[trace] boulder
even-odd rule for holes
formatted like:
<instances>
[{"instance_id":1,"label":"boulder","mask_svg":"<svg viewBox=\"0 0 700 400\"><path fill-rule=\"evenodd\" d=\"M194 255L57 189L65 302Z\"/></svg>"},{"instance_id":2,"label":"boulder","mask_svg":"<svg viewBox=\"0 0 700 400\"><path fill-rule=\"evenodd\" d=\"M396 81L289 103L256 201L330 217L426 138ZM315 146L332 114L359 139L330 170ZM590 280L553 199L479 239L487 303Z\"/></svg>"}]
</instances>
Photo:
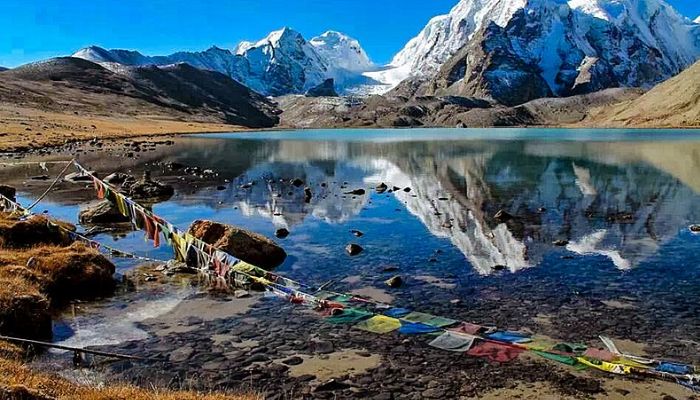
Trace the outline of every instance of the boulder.
<instances>
[{"instance_id":1,"label":"boulder","mask_svg":"<svg viewBox=\"0 0 700 400\"><path fill-rule=\"evenodd\" d=\"M122 215L114 204L108 200L104 200L96 204L90 205L79 212L79 220L81 224L113 224L130 222L129 218Z\"/></svg>"},{"instance_id":2,"label":"boulder","mask_svg":"<svg viewBox=\"0 0 700 400\"><path fill-rule=\"evenodd\" d=\"M700 225L696 224L689 226L690 231L696 233L700 233Z\"/></svg>"},{"instance_id":3,"label":"boulder","mask_svg":"<svg viewBox=\"0 0 700 400\"><path fill-rule=\"evenodd\" d=\"M384 183L383 182L376 186L376 192L380 194L381 194L387 191L388 190L388 186Z\"/></svg>"},{"instance_id":4,"label":"boulder","mask_svg":"<svg viewBox=\"0 0 700 400\"><path fill-rule=\"evenodd\" d=\"M272 269L282 264L286 258L286 252L278 245L273 241L259 234L236 227L206 220L196 220L189 228L189 233L199 239L246 262L265 269Z\"/></svg>"},{"instance_id":5,"label":"boulder","mask_svg":"<svg viewBox=\"0 0 700 400\"><path fill-rule=\"evenodd\" d=\"M365 189L356 189L351 191L344 193L346 194L355 195L362 196L360 195L365 195L366 193Z\"/></svg>"}]
</instances>

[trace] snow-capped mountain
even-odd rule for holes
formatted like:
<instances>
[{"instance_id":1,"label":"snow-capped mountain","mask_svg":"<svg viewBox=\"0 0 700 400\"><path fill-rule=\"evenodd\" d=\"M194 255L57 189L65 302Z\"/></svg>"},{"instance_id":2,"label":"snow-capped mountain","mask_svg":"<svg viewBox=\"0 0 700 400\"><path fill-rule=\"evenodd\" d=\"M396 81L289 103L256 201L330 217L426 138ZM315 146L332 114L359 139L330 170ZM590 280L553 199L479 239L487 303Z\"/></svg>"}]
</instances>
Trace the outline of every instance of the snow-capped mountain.
<instances>
[{"instance_id":1,"label":"snow-capped mountain","mask_svg":"<svg viewBox=\"0 0 700 400\"><path fill-rule=\"evenodd\" d=\"M304 92L322 83L329 78L333 78L340 84L353 79L374 66L358 41L338 32L329 31L318 37L308 41L299 33L289 28L283 28L256 42L241 42L234 51L214 47L202 52L180 52L165 56L146 56L136 51L120 50L107 50L94 46L77 51L73 56L100 63L113 69L118 65L142 66L147 65L168 65L178 63L186 63L199 68L221 72L237 80L254 90L267 95L280 95Z\"/></svg>"},{"instance_id":2,"label":"snow-capped mountain","mask_svg":"<svg viewBox=\"0 0 700 400\"><path fill-rule=\"evenodd\" d=\"M546 95L564 95L620 86L648 87L681 71L700 57L700 26L691 22L662 0L461 0L448 14L433 18L424 29L401 50L384 70L365 74L391 88L407 78L425 80L438 79L421 89L425 94L454 94L490 96L501 102L504 98L500 93L516 93L515 99L505 103L517 103Z\"/></svg>"},{"instance_id":3,"label":"snow-capped mountain","mask_svg":"<svg viewBox=\"0 0 700 400\"><path fill-rule=\"evenodd\" d=\"M700 24L700 16L698 16L694 21L695 23Z\"/></svg>"}]
</instances>

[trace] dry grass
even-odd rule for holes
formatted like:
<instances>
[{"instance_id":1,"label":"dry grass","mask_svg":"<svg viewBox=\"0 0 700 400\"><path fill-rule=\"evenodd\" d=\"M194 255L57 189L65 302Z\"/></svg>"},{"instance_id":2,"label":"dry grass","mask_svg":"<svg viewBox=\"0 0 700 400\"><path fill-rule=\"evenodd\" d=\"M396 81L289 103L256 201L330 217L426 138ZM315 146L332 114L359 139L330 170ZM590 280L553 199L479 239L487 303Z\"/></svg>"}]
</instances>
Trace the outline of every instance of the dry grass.
<instances>
[{"instance_id":1,"label":"dry grass","mask_svg":"<svg viewBox=\"0 0 700 400\"><path fill-rule=\"evenodd\" d=\"M6 213L0 213L0 247L16 249L30 248L39 245L69 245L72 241L67 234L56 227L49 225L47 217L43 216L33 216L25 220L20 220L17 216ZM61 225L69 230L75 230L75 227L69 224L60 222Z\"/></svg>"},{"instance_id":2,"label":"dry grass","mask_svg":"<svg viewBox=\"0 0 700 400\"><path fill-rule=\"evenodd\" d=\"M254 395L215 393L208 394L185 391L148 390L131 386L112 386L101 388L96 388L77 385L69 381L56 376L35 372L17 361L0 359L0 398L9 400L20 399L59 399L74 400L179 400L251 400L260 398ZM0 343L0 352L2 348Z\"/></svg>"},{"instance_id":3,"label":"dry grass","mask_svg":"<svg viewBox=\"0 0 700 400\"><path fill-rule=\"evenodd\" d=\"M158 115L119 115L115 113L106 113L102 116L95 113L83 113L79 115L43 110L36 108L19 106L0 102L0 152L61 145L67 141L88 140L95 138L128 138L148 136L158 136L183 133L228 132L247 130L240 126L198 121L185 121Z\"/></svg>"}]
</instances>

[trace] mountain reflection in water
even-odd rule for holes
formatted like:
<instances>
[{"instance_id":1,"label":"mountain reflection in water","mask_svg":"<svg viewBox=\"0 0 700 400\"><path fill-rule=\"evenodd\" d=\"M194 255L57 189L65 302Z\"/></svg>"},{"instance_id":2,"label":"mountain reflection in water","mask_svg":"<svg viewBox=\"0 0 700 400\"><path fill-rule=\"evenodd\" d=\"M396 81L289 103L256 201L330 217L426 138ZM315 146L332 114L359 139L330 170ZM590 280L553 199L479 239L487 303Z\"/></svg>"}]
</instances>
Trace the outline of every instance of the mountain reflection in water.
<instances>
[{"instance_id":1,"label":"mountain reflection in water","mask_svg":"<svg viewBox=\"0 0 700 400\"><path fill-rule=\"evenodd\" d=\"M605 256L619 269L630 269L657 252L663 244L673 239L690 224L698 221L700 178L700 141L691 140L594 142L517 140L375 141L310 140L282 139L269 140L239 139L234 135L227 138L185 138L172 147L143 156L142 161L172 161L214 169L223 177L230 177L234 184L224 191L197 193L179 197L174 201L183 206L208 206L213 209L237 207L248 217L267 220L274 226L291 230L312 220L328 224L341 224L353 220L373 201L390 195L423 224L432 235L450 240L479 274L486 275L503 265L513 272L538 265L546 254L556 249L553 241L568 240L567 250L580 254ZM380 195L369 189L380 182L412 190ZM301 178L314 194L310 202L305 203L303 190L290 184L292 178ZM517 217L509 222L500 222L493 218L500 209ZM368 196L353 196L346 193L357 188L368 188ZM391 216L397 211L390 203L380 213ZM93 156L85 155L86 162L101 163ZM246 182L255 182L250 188L239 188Z\"/></svg>"}]
</instances>

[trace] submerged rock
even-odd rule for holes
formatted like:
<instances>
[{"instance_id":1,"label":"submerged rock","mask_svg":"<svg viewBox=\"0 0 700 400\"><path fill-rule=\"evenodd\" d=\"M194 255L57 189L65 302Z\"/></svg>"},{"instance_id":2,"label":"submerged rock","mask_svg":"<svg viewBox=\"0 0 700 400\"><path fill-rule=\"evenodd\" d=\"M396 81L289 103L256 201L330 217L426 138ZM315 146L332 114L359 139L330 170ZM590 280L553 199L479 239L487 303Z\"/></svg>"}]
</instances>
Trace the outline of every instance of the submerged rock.
<instances>
[{"instance_id":1,"label":"submerged rock","mask_svg":"<svg viewBox=\"0 0 700 400\"><path fill-rule=\"evenodd\" d=\"M211 221L203 220L196 220L189 228L188 232L197 238L218 248L244 261L259 267L267 269L272 269L282 264L286 258L287 254L282 248L273 241L259 234L236 227Z\"/></svg>"},{"instance_id":2,"label":"submerged rock","mask_svg":"<svg viewBox=\"0 0 700 400\"><path fill-rule=\"evenodd\" d=\"M696 233L700 233L700 224L694 224L689 227L690 231Z\"/></svg>"},{"instance_id":3,"label":"submerged rock","mask_svg":"<svg viewBox=\"0 0 700 400\"><path fill-rule=\"evenodd\" d=\"M365 195L366 192L365 189L357 189L350 191L345 193L345 194L354 195Z\"/></svg>"},{"instance_id":4,"label":"submerged rock","mask_svg":"<svg viewBox=\"0 0 700 400\"><path fill-rule=\"evenodd\" d=\"M276 230L275 235L278 238L283 239L289 236L290 232L285 228L281 228Z\"/></svg>"},{"instance_id":5,"label":"submerged rock","mask_svg":"<svg viewBox=\"0 0 700 400\"><path fill-rule=\"evenodd\" d=\"M389 287L394 288L398 288L402 286L403 284L403 279L399 276L395 276L391 278L385 281L385 282Z\"/></svg>"},{"instance_id":6,"label":"submerged rock","mask_svg":"<svg viewBox=\"0 0 700 400\"><path fill-rule=\"evenodd\" d=\"M104 200L96 204L90 205L79 212L79 220L81 224L108 224L125 223L131 220L123 215L122 215L114 204L108 200Z\"/></svg>"},{"instance_id":7,"label":"submerged rock","mask_svg":"<svg viewBox=\"0 0 700 400\"><path fill-rule=\"evenodd\" d=\"M346 246L346 252L351 256L355 256L359 254L364 250L361 246L357 244L351 243Z\"/></svg>"},{"instance_id":8,"label":"submerged rock","mask_svg":"<svg viewBox=\"0 0 700 400\"><path fill-rule=\"evenodd\" d=\"M494 219L500 222L506 222L512 220L514 217L503 209L501 209L494 215Z\"/></svg>"},{"instance_id":9,"label":"submerged rock","mask_svg":"<svg viewBox=\"0 0 700 400\"><path fill-rule=\"evenodd\" d=\"M553 242L553 245L561 247L567 246L569 243L569 241L567 240L561 239Z\"/></svg>"},{"instance_id":10,"label":"submerged rock","mask_svg":"<svg viewBox=\"0 0 700 400\"><path fill-rule=\"evenodd\" d=\"M378 185L377 185L375 189L377 193L381 194L387 191L388 190L388 186L384 183L383 182Z\"/></svg>"}]
</instances>

